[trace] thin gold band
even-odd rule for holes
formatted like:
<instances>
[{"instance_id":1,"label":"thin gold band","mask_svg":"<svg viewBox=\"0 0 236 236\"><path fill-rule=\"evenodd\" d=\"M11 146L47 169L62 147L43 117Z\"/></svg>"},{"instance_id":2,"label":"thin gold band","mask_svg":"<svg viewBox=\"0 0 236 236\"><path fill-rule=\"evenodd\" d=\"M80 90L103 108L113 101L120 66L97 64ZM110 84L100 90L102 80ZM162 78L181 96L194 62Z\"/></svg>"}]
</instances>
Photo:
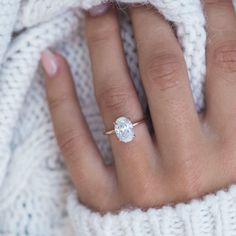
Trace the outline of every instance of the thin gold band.
<instances>
[{"instance_id":1,"label":"thin gold band","mask_svg":"<svg viewBox=\"0 0 236 236\"><path fill-rule=\"evenodd\" d=\"M115 134L115 130L113 129L114 130L104 131L104 135L110 135ZM141 120L134 123L133 122L133 127L134 127L145 122L145 118Z\"/></svg>"}]
</instances>

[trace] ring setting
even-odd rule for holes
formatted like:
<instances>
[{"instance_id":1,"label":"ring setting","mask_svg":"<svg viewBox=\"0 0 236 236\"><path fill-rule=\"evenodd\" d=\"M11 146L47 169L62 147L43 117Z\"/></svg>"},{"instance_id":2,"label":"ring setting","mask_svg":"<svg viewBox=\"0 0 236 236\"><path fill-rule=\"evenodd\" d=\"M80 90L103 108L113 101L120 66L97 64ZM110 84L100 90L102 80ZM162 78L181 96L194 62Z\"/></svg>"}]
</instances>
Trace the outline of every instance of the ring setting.
<instances>
[{"instance_id":1,"label":"ring setting","mask_svg":"<svg viewBox=\"0 0 236 236\"><path fill-rule=\"evenodd\" d=\"M144 119L140 121L134 123L133 124L129 118L122 116L118 118L117 118L115 122L114 123L114 129L109 131L105 131L104 134L108 135L115 134L119 141L123 142L124 143L128 143L134 140L135 136L135 134L134 127L144 122Z\"/></svg>"}]
</instances>

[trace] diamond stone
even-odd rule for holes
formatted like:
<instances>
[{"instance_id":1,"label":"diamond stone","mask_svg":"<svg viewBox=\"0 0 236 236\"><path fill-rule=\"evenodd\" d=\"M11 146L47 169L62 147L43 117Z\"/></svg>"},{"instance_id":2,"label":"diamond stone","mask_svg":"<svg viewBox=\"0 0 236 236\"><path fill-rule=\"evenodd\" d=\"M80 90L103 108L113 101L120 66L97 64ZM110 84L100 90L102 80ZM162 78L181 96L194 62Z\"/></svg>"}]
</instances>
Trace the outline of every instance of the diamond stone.
<instances>
[{"instance_id":1,"label":"diamond stone","mask_svg":"<svg viewBox=\"0 0 236 236\"><path fill-rule=\"evenodd\" d=\"M124 117L119 117L116 121L114 125L114 129L117 137L120 141L126 143L131 142L134 138L135 137L133 124L132 123L128 118Z\"/></svg>"}]
</instances>

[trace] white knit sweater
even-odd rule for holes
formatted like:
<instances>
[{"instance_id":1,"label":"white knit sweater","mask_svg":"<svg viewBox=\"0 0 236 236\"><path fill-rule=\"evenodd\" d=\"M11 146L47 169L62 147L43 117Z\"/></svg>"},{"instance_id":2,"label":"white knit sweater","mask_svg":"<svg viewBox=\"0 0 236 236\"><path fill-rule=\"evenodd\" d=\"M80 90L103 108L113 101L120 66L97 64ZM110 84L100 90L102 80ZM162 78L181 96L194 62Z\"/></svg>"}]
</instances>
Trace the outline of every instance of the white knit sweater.
<instances>
[{"instance_id":1,"label":"white knit sweater","mask_svg":"<svg viewBox=\"0 0 236 236\"><path fill-rule=\"evenodd\" d=\"M90 65L83 29L84 23L82 9L86 9L101 2L101 0L0 0L0 236L11 236L116 236L148 236L191 235L200 236L225 235L229 236L236 235L236 185L192 202L175 206L166 206L161 209L150 209L146 212L136 209L124 209L117 215L107 214L103 216L88 209L79 203L72 186L61 155L56 144L45 97L42 71L39 66L40 54L45 48L50 47L64 54L70 63L80 98L82 108L97 143L106 160L111 159L111 152L107 140L102 134L103 126L93 93ZM202 85L205 73L205 48L206 34L204 26L205 21L200 0L143 0L144 4L149 2L160 11L165 17L176 25L178 38L183 47L187 64L196 106L199 111L204 106L203 101ZM140 97L145 105L142 87L140 86L134 40L127 13L122 12L121 16L122 34L129 67ZM125 0L124 2L138 2L142 0Z\"/></svg>"}]
</instances>

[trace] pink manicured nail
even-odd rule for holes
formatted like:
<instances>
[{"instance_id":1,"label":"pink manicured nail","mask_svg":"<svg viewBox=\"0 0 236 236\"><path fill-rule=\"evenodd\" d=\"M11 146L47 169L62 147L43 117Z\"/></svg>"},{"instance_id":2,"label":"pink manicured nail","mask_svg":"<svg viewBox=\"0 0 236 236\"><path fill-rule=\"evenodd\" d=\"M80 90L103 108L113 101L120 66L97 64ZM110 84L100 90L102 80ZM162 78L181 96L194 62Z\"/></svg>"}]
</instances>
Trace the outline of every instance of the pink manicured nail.
<instances>
[{"instance_id":1,"label":"pink manicured nail","mask_svg":"<svg viewBox=\"0 0 236 236\"><path fill-rule=\"evenodd\" d=\"M42 54L41 61L42 59L42 64L45 71L48 75L48 76L52 77L55 76L58 70L58 66L56 58L54 54L49 50L45 50Z\"/></svg>"},{"instance_id":2,"label":"pink manicured nail","mask_svg":"<svg viewBox=\"0 0 236 236\"><path fill-rule=\"evenodd\" d=\"M95 6L89 9L88 12L89 12L91 16L99 16L103 14L108 10L109 6L109 5L108 3L105 3L101 4L97 6Z\"/></svg>"}]
</instances>

